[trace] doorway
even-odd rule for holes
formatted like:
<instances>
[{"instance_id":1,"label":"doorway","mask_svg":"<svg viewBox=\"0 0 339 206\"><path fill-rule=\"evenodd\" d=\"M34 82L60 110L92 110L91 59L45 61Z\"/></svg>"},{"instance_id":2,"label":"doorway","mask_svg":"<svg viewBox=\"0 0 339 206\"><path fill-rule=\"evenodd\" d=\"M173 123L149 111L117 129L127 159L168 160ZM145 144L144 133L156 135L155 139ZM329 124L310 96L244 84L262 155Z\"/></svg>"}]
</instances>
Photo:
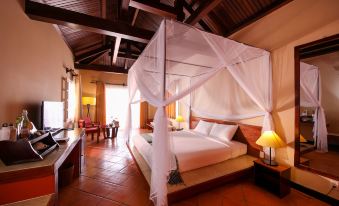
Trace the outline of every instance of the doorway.
<instances>
[{"instance_id":1,"label":"doorway","mask_svg":"<svg viewBox=\"0 0 339 206\"><path fill-rule=\"evenodd\" d=\"M107 124L111 123L114 119L118 120L119 122L120 129L124 129L126 124L126 119L128 108L129 100L128 102L129 97L128 90L127 86L117 85L110 85L106 84L106 122ZM132 104L132 127L135 128L139 128L140 126L140 104L138 103L136 104Z\"/></svg>"}]
</instances>

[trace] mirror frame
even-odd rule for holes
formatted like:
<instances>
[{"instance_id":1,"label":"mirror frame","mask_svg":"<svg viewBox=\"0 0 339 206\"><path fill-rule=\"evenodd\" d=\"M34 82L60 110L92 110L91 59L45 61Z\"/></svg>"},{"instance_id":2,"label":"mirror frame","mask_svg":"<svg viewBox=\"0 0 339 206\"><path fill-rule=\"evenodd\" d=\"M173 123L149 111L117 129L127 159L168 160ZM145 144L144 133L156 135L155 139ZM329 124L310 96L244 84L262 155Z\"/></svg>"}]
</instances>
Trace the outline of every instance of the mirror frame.
<instances>
[{"instance_id":1,"label":"mirror frame","mask_svg":"<svg viewBox=\"0 0 339 206\"><path fill-rule=\"evenodd\" d=\"M295 146L294 165L295 167L328 177L334 179L339 180L339 176L332 175L300 164L300 60L303 59L322 55L334 52L339 51L339 34L335 34L335 35L323 38L315 41L300 45L296 46L294 50L295 68Z\"/></svg>"}]
</instances>

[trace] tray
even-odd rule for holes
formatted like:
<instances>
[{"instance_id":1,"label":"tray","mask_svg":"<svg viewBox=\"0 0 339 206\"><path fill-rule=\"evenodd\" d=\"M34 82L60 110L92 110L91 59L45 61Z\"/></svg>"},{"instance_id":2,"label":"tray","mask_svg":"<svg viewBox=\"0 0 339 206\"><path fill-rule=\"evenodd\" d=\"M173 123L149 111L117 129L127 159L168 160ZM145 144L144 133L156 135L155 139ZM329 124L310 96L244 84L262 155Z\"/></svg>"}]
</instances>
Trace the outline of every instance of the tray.
<instances>
[{"instance_id":1,"label":"tray","mask_svg":"<svg viewBox=\"0 0 339 206\"><path fill-rule=\"evenodd\" d=\"M53 138L51 133L47 133L31 140L21 139L15 142L9 141L8 140L4 141L0 141L0 157L3 162L7 165L11 165L16 164L28 162L43 160L45 156L54 150L59 145ZM40 149L35 149L37 145L41 143L47 146Z\"/></svg>"}]
</instances>

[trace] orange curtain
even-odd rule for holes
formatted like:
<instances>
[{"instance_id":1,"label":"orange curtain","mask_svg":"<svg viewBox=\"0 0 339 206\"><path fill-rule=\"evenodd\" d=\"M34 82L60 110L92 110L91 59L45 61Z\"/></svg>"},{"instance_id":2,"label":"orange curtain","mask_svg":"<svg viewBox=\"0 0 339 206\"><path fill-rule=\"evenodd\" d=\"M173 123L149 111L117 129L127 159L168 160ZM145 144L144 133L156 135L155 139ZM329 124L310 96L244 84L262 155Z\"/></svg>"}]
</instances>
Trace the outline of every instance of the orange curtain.
<instances>
[{"instance_id":1,"label":"orange curtain","mask_svg":"<svg viewBox=\"0 0 339 206\"><path fill-rule=\"evenodd\" d=\"M148 112L148 103L146 102L141 102L140 105L140 128L145 129L147 128Z\"/></svg>"},{"instance_id":2,"label":"orange curtain","mask_svg":"<svg viewBox=\"0 0 339 206\"><path fill-rule=\"evenodd\" d=\"M105 84L102 82L97 82L96 87L96 121L99 121L101 125L106 125L106 106L105 89Z\"/></svg>"},{"instance_id":3,"label":"orange curtain","mask_svg":"<svg viewBox=\"0 0 339 206\"><path fill-rule=\"evenodd\" d=\"M176 103L174 102L172 103L167 106L166 107L166 113L169 119L170 118L175 119L176 117ZM170 93L166 92L166 96L169 97L170 97Z\"/></svg>"}]
</instances>

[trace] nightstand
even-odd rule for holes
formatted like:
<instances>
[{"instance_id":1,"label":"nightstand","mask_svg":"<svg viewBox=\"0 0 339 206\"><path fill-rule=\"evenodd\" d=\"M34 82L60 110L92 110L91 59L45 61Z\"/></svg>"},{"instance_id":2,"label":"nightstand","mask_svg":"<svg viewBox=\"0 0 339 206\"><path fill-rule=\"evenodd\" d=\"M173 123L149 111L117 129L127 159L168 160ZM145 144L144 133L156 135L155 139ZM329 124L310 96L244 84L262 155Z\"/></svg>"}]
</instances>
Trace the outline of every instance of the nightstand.
<instances>
[{"instance_id":1,"label":"nightstand","mask_svg":"<svg viewBox=\"0 0 339 206\"><path fill-rule=\"evenodd\" d=\"M289 167L280 165L276 166L270 166L263 163L261 159L258 159L254 161L254 171L255 181L256 185L258 185L266 188L273 193L277 195L281 198L287 195L290 191L290 187L289 183L290 175L291 168Z\"/></svg>"}]
</instances>

